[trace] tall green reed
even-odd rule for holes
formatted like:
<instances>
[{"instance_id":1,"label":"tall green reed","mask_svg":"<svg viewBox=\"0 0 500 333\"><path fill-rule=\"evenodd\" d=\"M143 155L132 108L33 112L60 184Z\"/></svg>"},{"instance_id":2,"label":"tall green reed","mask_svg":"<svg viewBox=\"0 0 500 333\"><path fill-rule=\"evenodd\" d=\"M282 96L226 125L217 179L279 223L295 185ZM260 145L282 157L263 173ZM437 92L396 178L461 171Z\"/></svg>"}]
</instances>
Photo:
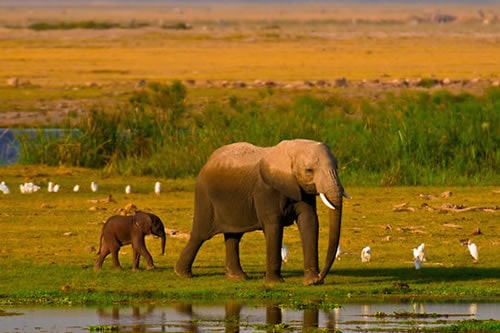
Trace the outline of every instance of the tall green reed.
<instances>
[{"instance_id":1,"label":"tall green reed","mask_svg":"<svg viewBox=\"0 0 500 333\"><path fill-rule=\"evenodd\" d=\"M322 141L328 144L338 159L345 182L357 184L412 185L490 183L499 181L498 168L500 160L500 89L492 88L481 97L463 93L456 95L446 92L409 91L397 95L390 93L376 99L368 97L356 98L332 93L326 97L309 93L286 99L270 99L264 93L253 99L231 96L226 100L213 100L197 108L186 103L187 90L180 82L169 85L154 83L133 94L128 102L110 109L92 109L77 126L81 133L80 137L50 138L41 136L23 144L24 162L55 164L60 160L56 153L36 153L50 150L60 142L78 142L82 148L78 161L81 166L103 169L110 173L172 177L195 176L212 151L224 144L240 141L245 141L264 146L274 145L283 139L304 138Z\"/></svg>"}]
</instances>

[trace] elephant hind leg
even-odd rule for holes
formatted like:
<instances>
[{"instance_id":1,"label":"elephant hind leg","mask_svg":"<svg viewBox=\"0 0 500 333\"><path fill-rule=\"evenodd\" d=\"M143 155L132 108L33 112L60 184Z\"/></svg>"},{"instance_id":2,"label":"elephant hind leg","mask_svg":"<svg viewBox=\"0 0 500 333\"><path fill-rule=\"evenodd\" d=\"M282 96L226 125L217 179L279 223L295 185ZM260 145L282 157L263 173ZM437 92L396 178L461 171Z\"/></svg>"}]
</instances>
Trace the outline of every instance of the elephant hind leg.
<instances>
[{"instance_id":1,"label":"elephant hind leg","mask_svg":"<svg viewBox=\"0 0 500 333\"><path fill-rule=\"evenodd\" d=\"M248 277L241 267L239 249L239 244L241 239L243 235L242 233L225 233L224 236L225 240L226 252L226 261L225 272L226 276L230 279L247 279Z\"/></svg>"},{"instance_id":2,"label":"elephant hind leg","mask_svg":"<svg viewBox=\"0 0 500 333\"><path fill-rule=\"evenodd\" d=\"M199 250L205 240L203 239L194 238L191 236L186 246L183 250L174 268L175 273L180 277L191 278L192 276L192 265Z\"/></svg>"},{"instance_id":3,"label":"elephant hind leg","mask_svg":"<svg viewBox=\"0 0 500 333\"><path fill-rule=\"evenodd\" d=\"M95 263L94 268L95 271L102 269L102 266L105 259L110 253L110 251L107 247L103 246L102 246L100 250L99 249L98 257Z\"/></svg>"}]
</instances>

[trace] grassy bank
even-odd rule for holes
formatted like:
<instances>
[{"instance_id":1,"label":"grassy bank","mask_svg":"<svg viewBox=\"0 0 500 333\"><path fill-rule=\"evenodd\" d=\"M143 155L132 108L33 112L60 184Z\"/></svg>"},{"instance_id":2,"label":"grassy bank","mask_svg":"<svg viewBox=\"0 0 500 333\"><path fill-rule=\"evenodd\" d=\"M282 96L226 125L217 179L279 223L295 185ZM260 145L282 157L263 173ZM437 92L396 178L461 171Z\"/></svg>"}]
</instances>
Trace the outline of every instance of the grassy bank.
<instances>
[{"instance_id":1,"label":"grassy bank","mask_svg":"<svg viewBox=\"0 0 500 333\"><path fill-rule=\"evenodd\" d=\"M290 250L290 260L282 265L286 283L268 286L262 282L265 267L264 238L260 231L244 235L241 249L242 265L250 277L248 281L226 281L224 277L224 258L223 239L220 235L209 241L202 247L193 268L194 278L186 280L176 276L172 268L187 240L183 235L190 231L193 208L193 179L171 180L159 178L165 190L159 197L152 192L156 177L107 177L100 172L84 169L2 167L2 178L11 188L12 194L0 196L0 226L3 230L0 248L0 304L44 303L72 304L186 300L208 301L234 299L257 302L271 300L293 304L315 300L326 306L343 302L367 300L371 301L424 299L441 300L500 300L497 283L500 272L498 265L498 210L474 210L455 212L440 209L446 203L471 207L495 207L498 203L498 196L492 187L347 187L354 199L346 201L341 242L342 253L322 286L306 287L302 285L302 254L298 229L294 225L285 230L284 242ZM129 202L160 215L167 228L177 230L176 236L168 236L166 256L159 256L160 240L151 238L146 241L159 269L152 271L131 272L131 247L125 247L120 254L124 272L112 271L108 257L101 272L92 271L102 221ZM420 271L415 270L412 260L412 249L425 241L427 260ZM480 248L479 264L473 264L466 247L459 242L470 237ZM29 179L42 186L44 190L31 194L21 194L16 187ZM372 263L361 264L359 253L366 244L373 249ZM47 181L59 183L62 189L60 193L46 193ZM327 235L321 232L320 261L324 257ZM100 192L92 193L88 187L92 179L100 184ZM392 207L408 201L408 211L394 212ZM326 212L320 207L321 231L326 229ZM448 198L440 198L439 193L450 189L454 194ZM132 194L126 195L123 190L126 184L132 184ZM81 191L73 194L72 187L77 183L81 185ZM115 201L104 202L110 193ZM435 200L430 196L424 198L420 195L436 194ZM473 235L475 228L481 229L481 234Z\"/></svg>"},{"instance_id":2,"label":"grassy bank","mask_svg":"<svg viewBox=\"0 0 500 333\"><path fill-rule=\"evenodd\" d=\"M169 178L194 177L213 150L225 144L240 141L245 141L264 146L274 145L283 139L306 138L326 142L338 158L344 182L357 185L441 185L498 184L500 180L497 167L500 163L500 88L491 88L484 95L476 96L465 93L456 95L445 91L434 92L411 90L399 94L387 93L377 97L353 97L332 93L291 93L269 87L250 92L236 90L228 96L206 98L204 102L188 103L189 90L178 81L170 85L152 83L131 95L127 101L109 108L93 108L77 125L68 120L67 130L78 129L80 134L57 138L40 133L34 140L31 135L22 141L22 163L55 165L68 164L94 168L103 168L110 174L133 175L149 175Z\"/></svg>"}]
</instances>

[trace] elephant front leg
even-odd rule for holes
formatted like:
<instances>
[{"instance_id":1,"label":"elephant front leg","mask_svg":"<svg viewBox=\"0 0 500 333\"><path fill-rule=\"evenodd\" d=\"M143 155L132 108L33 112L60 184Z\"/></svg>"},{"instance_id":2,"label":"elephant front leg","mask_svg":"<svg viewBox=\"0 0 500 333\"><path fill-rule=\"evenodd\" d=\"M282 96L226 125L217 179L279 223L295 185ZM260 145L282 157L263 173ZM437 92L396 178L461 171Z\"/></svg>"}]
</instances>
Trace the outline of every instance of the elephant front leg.
<instances>
[{"instance_id":1,"label":"elephant front leg","mask_svg":"<svg viewBox=\"0 0 500 333\"><path fill-rule=\"evenodd\" d=\"M226 233L224 235L226 251L226 260L225 273L228 278L233 279L247 279L247 275L242 269L240 261L239 248L239 244L243 234Z\"/></svg>"},{"instance_id":2,"label":"elephant front leg","mask_svg":"<svg viewBox=\"0 0 500 333\"><path fill-rule=\"evenodd\" d=\"M177 262L174 267L174 270L177 275L181 277L190 278L192 277L192 266L199 250L201 246L205 240L196 238L192 234L187 244L183 250Z\"/></svg>"},{"instance_id":3,"label":"elephant front leg","mask_svg":"<svg viewBox=\"0 0 500 333\"><path fill-rule=\"evenodd\" d=\"M267 262L266 269L265 281L270 283L281 282L285 282L281 275L281 266L282 262L281 255L281 250L283 235L283 226L277 223L275 224L266 225L264 230L266 241L266 257Z\"/></svg>"},{"instance_id":4,"label":"elephant front leg","mask_svg":"<svg viewBox=\"0 0 500 333\"><path fill-rule=\"evenodd\" d=\"M303 207L300 204L298 210L300 213L297 219L297 223L301 237L304 260L304 285L322 284L322 281L319 276L318 253L318 235L319 231L317 215L307 206Z\"/></svg>"},{"instance_id":5,"label":"elephant front leg","mask_svg":"<svg viewBox=\"0 0 500 333\"><path fill-rule=\"evenodd\" d=\"M147 268L145 269L150 270L155 269L155 265L154 265L152 256L151 255L147 249L145 245L144 239L140 239L140 240L133 242L134 256L134 264L133 269L134 271L139 269L139 266L140 256L143 256L146 262Z\"/></svg>"},{"instance_id":6,"label":"elephant front leg","mask_svg":"<svg viewBox=\"0 0 500 333\"><path fill-rule=\"evenodd\" d=\"M134 248L133 251L132 265L132 269L133 271L137 271L139 270L140 256L139 252Z\"/></svg>"}]
</instances>

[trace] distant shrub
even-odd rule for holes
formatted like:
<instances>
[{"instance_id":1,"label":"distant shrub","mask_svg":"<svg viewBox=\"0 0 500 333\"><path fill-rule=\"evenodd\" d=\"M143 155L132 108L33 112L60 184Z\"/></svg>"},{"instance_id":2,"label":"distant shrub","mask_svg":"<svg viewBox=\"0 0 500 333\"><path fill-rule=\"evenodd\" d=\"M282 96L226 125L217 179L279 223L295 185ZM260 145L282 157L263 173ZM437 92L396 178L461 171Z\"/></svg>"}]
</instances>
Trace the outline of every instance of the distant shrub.
<instances>
[{"instance_id":1,"label":"distant shrub","mask_svg":"<svg viewBox=\"0 0 500 333\"><path fill-rule=\"evenodd\" d=\"M426 88L428 89L433 87L439 82L435 79L431 78L422 78L418 83L417 85L420 87Z\"/></svg>"},{"instance_id":2,"label":"distant shrub","mask_svg":"<svg viewBox=\"0 0 500 333\"><path fill-rule=\"evenodd\" d=\"M166 24L162 26L163 29L182 30L188 30L192 29L192 28L191 24L184 22L178 22L176 23L170 24Z\"/></svg>"},{"instance_id":3,"label":"distant shrub","mask_svg":"<svg viewBox=\"0 0 500 333\"><path fill-rule=\"evenodd\" d=\"M103 30L115 28L137 28L142 27L146 24L139 24L134 22L127 26L123 26L118 23L108 22L99 22L90 20L88 21L64 22L41 22L33 23L28 26L29 29L38 31L51 30L61 30L82 29L86 29Z\"/></svg>"}]
</instances>

